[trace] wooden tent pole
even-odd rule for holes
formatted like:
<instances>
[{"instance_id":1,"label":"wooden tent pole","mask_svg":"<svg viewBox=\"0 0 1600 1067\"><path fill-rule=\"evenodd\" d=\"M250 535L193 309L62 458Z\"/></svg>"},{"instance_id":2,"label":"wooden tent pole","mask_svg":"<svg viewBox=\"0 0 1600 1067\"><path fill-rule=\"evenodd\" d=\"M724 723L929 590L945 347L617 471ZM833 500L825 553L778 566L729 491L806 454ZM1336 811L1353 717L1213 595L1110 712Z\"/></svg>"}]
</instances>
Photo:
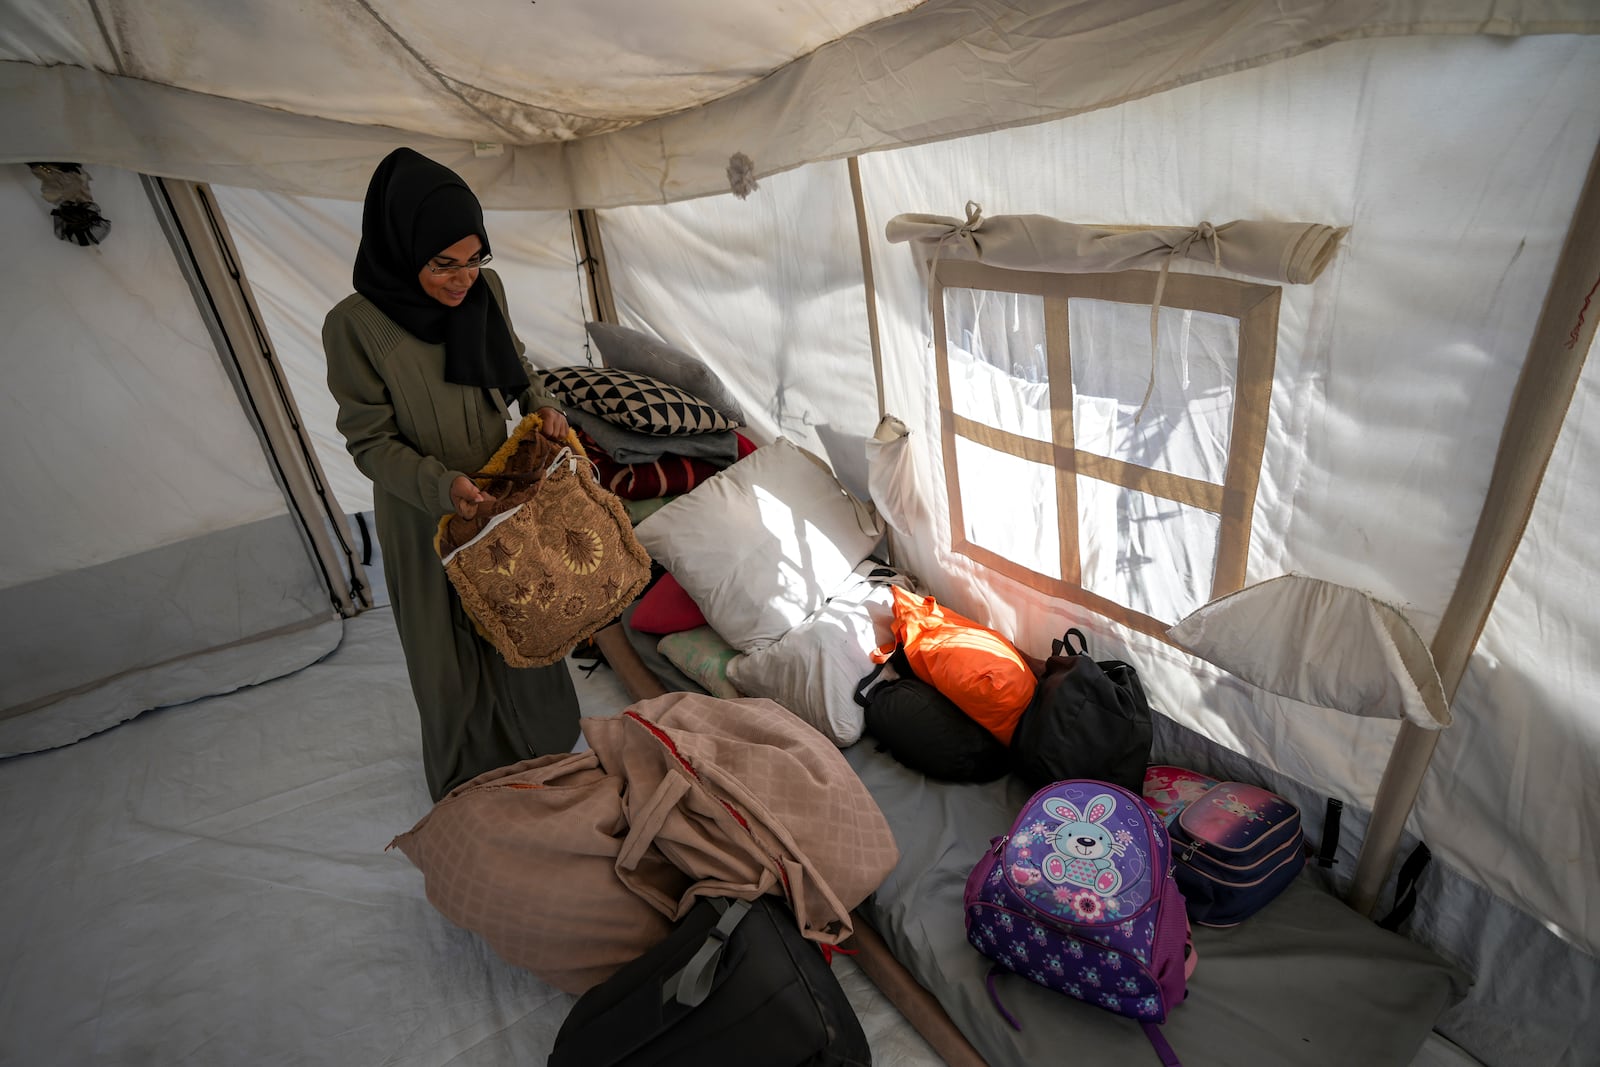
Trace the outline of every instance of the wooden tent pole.
<instances>
[{"instance_id":1,"label":"wooden tent pole","mask_svg":"<svg viewBox=\"0 0 1600 1067\"><path fill-rule=\"evenodd\" d=\"M571 212L574 237L578 247L579 265L584 268L592 314L595 321L616 324L617 316L597 214L593 209L578 209Z\"/></svg>"},{"instance_id":2,"label":"wooden tent pole","mask_svg":"<svg viewBox=\"0 0 1600 1067\"><path fill-rule=\"evenodd\" d=\"M1600 319L1600 149L1597 145L1510 405L1482 511L1457 584L1431 647L1447 701L1452 702L1525 530ZM1351 891L1350 906L1369 915L1387 878L1407 820L1438 741L1438 733L1403 723L1381 781Z\"/></svg>"}]
</instances>

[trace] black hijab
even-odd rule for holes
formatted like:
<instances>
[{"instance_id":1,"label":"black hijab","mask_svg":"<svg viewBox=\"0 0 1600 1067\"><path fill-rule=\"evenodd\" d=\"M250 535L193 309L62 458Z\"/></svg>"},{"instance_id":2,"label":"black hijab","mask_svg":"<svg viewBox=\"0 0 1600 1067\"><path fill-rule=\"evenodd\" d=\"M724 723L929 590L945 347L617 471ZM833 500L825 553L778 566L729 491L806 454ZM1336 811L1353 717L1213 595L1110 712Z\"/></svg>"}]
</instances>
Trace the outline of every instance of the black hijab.
<instances>
[{"instance_id":1,"label":"black hijab","mask_svg":"<svg viewBox=\"0 0 1600 1067\"><path fill-rule=\"evenodd\" d=\"M353 272L354 288L409 333L423 341L445 344L444 379L457 384L521 392L530 382L517 354L509 327L485 281L474 281L461 305L451 308L425 293L417 276L427 262L446 248L471 235L479 236L484 256L490 252L480 204L463 180L448 168L406 147L390 153L375 169L365 199L361 237Z\"/></svg>"}]
</instances>

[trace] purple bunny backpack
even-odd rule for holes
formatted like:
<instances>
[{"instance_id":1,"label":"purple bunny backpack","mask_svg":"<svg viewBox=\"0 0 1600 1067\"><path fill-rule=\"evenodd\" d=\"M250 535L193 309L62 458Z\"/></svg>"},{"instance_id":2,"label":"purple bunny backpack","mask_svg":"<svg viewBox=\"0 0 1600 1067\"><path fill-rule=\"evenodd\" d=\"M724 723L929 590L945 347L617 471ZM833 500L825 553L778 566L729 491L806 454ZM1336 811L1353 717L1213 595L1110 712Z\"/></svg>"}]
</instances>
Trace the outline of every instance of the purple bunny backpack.
<instances>
[{"instance_id":1,"label":"purple bunny backpack","mask_svg":"<svg viewBox=\"0 0 1600 1067\"><path fill-rule=\"evenodd\" d=\"M1170 839L1162 821L1138 795L1108 782L1074 779L1053 783L1035 793L1004 837L996 838L967 880L963 903L968 942L993 961L987 985L997 1007L1015 1029L1022 1028L1000 1002L993 983L1003 967L1044 986L1140 1022L1165 1066L1178 1067L1179 1061L1157 1026L1186 995L1186 984L1195 962L1183 898L1172 876Z\"/></svg>"}]
</instances>

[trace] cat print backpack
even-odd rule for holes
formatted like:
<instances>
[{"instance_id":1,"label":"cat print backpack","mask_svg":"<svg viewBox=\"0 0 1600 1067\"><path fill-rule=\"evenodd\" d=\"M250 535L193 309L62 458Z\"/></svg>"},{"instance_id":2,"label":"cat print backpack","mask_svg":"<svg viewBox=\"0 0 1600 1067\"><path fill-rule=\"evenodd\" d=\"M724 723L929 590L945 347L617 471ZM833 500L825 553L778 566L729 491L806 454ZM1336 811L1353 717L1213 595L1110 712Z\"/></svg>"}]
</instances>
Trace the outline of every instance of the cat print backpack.
<instances>
[{"instance_id":1,"label":"cat print backpack","mask_svg":"<svg viewBox=\"0 0 1600 1067\"><path fill-rule=\"evenodd\" d=\"M1051 989L1139 1021L1166 1067L1180 1064L1157 1026L1184 997L1195 962L1182 895L1172 877L1170 845L1164 824L1137 795L1113 783L1071 778L1039 789L1024 807L1007 835L995 839L968 879L963 903L968 942L994 962L987 985L996 1005L1014 1028L1022 1028L1000 1002L993 983L1003 967Z\"/></svg>"}]
</instances>

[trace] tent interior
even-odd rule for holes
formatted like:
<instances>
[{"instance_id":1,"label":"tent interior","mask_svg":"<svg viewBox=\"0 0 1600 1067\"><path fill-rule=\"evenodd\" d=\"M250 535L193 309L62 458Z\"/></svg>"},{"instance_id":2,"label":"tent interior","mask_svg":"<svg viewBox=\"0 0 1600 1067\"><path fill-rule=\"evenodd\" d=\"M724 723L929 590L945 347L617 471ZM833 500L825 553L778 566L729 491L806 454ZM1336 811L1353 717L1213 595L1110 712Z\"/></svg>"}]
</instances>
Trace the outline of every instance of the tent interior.
<instances>
[{"instance_id":1,"label":"tent interior","mask_svg":"<svg viewBox=\"0 0 1600 1067\"><path fill-rule=\"evenodd\" d=\"M8 221L0 489L29 519L0 558L0 786L4 939L0 1063L539 1063L573 999L512 966L429 907L418 872L385 845L429 810L413 701L365 522L373 489L347 455L325 381L322 318L348 292L367 178L388 151L406 144L456 169L480 196L515 329L538 368L602 363L585 323L617 322L695 354L739 399L756 445L786 437L816 454L887 522L891 556L943 601L1042 659L1069 625L1087 633L1096 656L1135 663L1159 715L1156 749L1268 783L1316 823L1330 797L1345 807L1335 864L1304 877L1366 917L1392 910L1405 857L1430 851L1403 934L1467 977L1398 1064L1583 1065L1600 1049L1600 759L1599 570L1600 370L1590 363L1600 309L1600 13L1589 0L1211 3L1194 0L818 0L738 8L701 0L307 4L0 0L0 216ZM846 957L834 960L882 1065L937 1063L940 1055ZM77 162L110 229L93 245L60 240L34 162ZM612 671L575 668L585 716L618 714L632 697ZM1283 575L1318 583L1288 623Z\"/></svg>"}]
</instances>

